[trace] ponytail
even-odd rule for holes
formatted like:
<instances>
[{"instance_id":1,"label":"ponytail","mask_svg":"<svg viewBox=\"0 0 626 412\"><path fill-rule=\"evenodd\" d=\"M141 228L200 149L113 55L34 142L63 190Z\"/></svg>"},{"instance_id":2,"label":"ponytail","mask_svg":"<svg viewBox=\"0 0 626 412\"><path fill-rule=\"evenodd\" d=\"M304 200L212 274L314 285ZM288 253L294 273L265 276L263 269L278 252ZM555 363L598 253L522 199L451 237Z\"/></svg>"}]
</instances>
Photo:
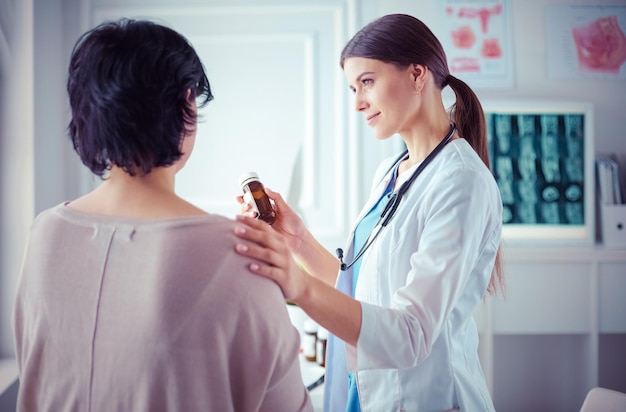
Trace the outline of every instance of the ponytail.
<instances>
[{"instance_id":1,"label":"ponytail","mask_svg":"<svg viewBox=\"0 0 626 412\"><path fill-rule=\"evenodd\" d=\"M466 83L452 75L448 75L445 84L447 83L455 93L456 101L449 110L450 118L456 123L460 136L464 137L470 144L488 168L490 168L489 158L486 134L486 127L484 113L478 97Z\"/></svg>"},{"instance_id":2,"label":"ponytail","mask_svg":"<svg viewBox=\"0 0 626 412\"><path fill-rule=\"evenodd\" d=\"M449 112L450 119L456 123L460 136L465 138L487 167L491 169L488 149L485 117L482 107L478 98L471 88L463 81L449 74L444 80L442 86L449 85L455 93L456 99L455 103L450 107ZM504 280L501 248L499 247L497 252L494 266L489 284L487 290L491 294L497 294L498 290L504 291Z\"/></svg>"}]
</instances>

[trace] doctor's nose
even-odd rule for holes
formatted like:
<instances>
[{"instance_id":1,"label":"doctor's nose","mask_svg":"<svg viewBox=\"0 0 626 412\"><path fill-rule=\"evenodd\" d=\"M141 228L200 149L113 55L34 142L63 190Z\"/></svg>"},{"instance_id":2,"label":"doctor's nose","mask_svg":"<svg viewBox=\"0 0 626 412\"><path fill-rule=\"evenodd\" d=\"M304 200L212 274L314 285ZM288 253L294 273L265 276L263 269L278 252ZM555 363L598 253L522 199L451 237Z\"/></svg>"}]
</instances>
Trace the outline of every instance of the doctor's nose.
<instances>
[{"instance_id":1,"label":"doctor's nose","mask_svg":"<svg viewBox=\"0 0 626 412\"><path fill-rule=\"evenodd\" d=\"M363 111L369 107L369 105L363 98L361 93L357 91L355 95L355 103L354 101L356 111L359 112Z\"/></svg>"}]
</instances>

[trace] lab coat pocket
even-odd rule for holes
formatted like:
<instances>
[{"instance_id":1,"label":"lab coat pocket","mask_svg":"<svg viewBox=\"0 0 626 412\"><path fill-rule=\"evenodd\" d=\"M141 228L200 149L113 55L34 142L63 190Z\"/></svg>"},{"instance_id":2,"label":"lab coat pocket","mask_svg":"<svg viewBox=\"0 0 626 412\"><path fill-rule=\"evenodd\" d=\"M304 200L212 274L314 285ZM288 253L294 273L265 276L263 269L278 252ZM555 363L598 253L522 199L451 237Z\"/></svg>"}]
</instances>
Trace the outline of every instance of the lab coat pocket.
<instances>
[{"instance_id":1,"label":"lab coat pocket","mask_svg":"<svg viewBox=\"0 0 626 412\"><path fill-rule=\"evenodd\" d=\"M402 411L401 407L400 392L400 383L397 369L371 369L366 370L357 371L357 383L361 408L361 412L398 412Z\"/></svg>"}]
</instances>

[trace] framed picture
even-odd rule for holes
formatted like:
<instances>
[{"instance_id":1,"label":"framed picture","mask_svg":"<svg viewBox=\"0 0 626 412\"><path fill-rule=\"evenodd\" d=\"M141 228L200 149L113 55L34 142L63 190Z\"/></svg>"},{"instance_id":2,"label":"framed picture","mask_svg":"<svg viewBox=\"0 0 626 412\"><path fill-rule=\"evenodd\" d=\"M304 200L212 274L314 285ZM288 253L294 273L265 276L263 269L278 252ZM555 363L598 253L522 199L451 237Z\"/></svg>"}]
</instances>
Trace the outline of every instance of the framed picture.
<instances>
[{"instance_id":1,"label":"framed picture","mask_svg":"<svg viewBox=\"0 0 626 412\"><path fill-rule=\"evenodd\" d=\"M485 113L492 171L499 186L503 203L503 241L547 241L553 243L585 243L590 244L595 242L595 193L593 116L592 105L588 103L533 101L488 101L482 103Z\"/></svg>"},{"instance_id":2,"label":"framed picture","mask_svg":"<svg viewBox=\"0 0 626 412\"><path fill-rule=\"evenodd\" d=\"M474 88L483 89L510 88L514 86L513 40L512 7L512 0L441 0L435 3L439 4L440 14L440 21L435 27L445 49L449 67L452 74L466 82Z\"/></svg>"}]
</instances>

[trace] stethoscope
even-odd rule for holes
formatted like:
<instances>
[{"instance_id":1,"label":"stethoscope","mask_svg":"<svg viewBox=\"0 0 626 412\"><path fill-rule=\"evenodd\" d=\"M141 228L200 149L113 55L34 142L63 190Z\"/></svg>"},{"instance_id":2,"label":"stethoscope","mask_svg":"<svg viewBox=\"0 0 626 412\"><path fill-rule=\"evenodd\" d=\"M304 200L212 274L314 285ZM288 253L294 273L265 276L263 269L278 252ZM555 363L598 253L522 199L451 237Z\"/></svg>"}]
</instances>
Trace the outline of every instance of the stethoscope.
<instances>
[{"instance_id":1,"label":"stethoscope","mask_svg":"<svg viewBox=\"0 0 626 412\"><path fill-rule=\"evenodd\" d=\"M336 254L341 263L340 268L343 272L353 266L355 262L359 260L379 235L381 229L387 226L393 217L404 195L408 190L410 186L423 170L436 156L452 138L456 130L456 124L451 121L449 133L444 138L429 154L416 169L408 180L404 182L398 190L393 192L389 200L375 226L364 245L360 249L352 261L348 264L344 263L343 258L343 248L336 249ZM405 150L394 162L390 169L385 174L385 175L397 165L400 161L406 157L408 150Z\"/></svg>"}]
</instances>

